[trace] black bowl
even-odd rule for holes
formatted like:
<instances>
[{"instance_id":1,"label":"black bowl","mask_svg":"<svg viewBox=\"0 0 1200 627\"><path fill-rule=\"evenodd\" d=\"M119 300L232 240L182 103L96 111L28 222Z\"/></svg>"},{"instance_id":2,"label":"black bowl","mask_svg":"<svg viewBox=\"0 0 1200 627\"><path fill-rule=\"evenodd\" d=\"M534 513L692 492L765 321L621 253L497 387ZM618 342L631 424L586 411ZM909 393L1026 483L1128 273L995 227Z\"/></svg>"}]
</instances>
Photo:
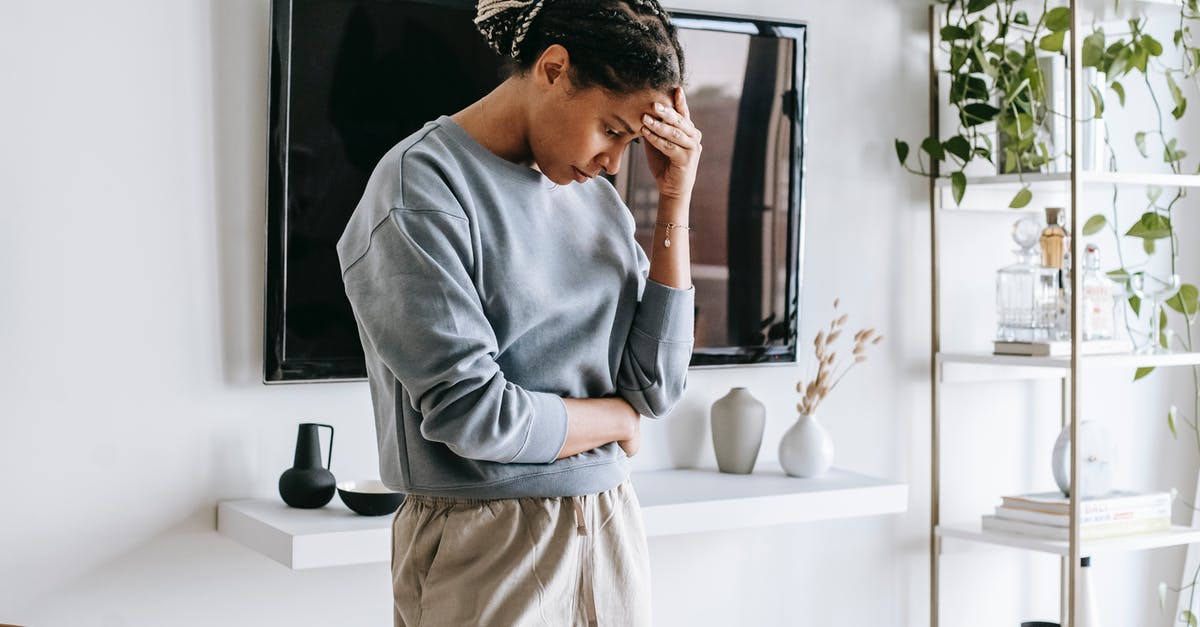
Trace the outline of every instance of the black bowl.
<instances>
[{"instance_id":1,"label":"black bowl","mask_svg":"<svg viewBox=\"0 0 1200 627\"><path fill-rule=\"evenodd\" d=\"M386 487L381 481L375 480L342 481L336 484L337 491L343 503L350 509L358 514L366 516L380 516L394 513L404 500L405 494L393 491Z\"/></svg>"}]
</instances>

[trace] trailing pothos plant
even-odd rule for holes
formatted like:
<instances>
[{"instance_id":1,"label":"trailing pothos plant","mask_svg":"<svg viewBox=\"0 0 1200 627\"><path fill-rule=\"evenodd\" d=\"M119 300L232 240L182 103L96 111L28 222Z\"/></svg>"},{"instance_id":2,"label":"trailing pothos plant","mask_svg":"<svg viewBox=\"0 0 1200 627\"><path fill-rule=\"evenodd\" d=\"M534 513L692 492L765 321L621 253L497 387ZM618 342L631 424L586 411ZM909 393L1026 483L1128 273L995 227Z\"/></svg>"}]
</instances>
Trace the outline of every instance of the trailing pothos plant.
<instances>
[{"instance_id":1,"label":"trailing pothos plant","mask_svg":"<svg viewBox=\"0 0 1200 627\"><path fill-rule=\"evenodd\" d=\"M999 165L1002 173L1038 172L1063 153L1062 147L1050 146L1040 131L1052 117L1064 115L1048 107L1047 80L1039 60L1046 52L1061 53L1070 25L1070 11L1065 7L1048 8L1044 1L1041 13L1033 20L1025 10L1018 10L1016 0L944 0L944 24L939 31L939 46L947 57L947 104L953 109L957 122L956 132L945 140L933 134L922 140L912 166L908 162L911 150L907 142L895 139L895 150L901 165L913 174L949 178L955 203L960 203L968 183L963 169L978 159ZM1014 208L1025 207L1033 197L1028 185L1023 185L1009 204ZM993 132L999 139L993 143Z\"/></svg>"}]
</instances>

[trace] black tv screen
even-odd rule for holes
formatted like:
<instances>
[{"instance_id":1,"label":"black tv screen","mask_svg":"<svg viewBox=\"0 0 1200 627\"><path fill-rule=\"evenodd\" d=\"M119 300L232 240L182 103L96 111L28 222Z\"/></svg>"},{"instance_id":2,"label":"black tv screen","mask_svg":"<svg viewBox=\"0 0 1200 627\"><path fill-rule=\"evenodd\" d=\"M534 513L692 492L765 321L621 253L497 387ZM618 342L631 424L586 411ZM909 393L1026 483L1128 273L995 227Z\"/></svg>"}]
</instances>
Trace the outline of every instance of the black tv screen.
<instances>
[{"instance_id":1,"label":"black tv screen","mask_svg":"<svg viewBox=\"0 0 1200 627\"><path fill-rule=\"evenodd\" d=\"M505 80L502 64L473 27L474 2L453 0L273 0L270 61L264 382L365 379L366 373L357 327L343 289L335 246L377 162L387 150L432 119L459 111ZM803 209L806 26L799 23L672 11L687 61L686 89L692 117L705 136L699 178L692 197L692 276L696 291L696 331L692 367L796 361ZM641 146L633 144L618 175L609 177L635 216L637 241L649 252L657 205L656 186L645 165Z\"/></svg>"}]
</instances>

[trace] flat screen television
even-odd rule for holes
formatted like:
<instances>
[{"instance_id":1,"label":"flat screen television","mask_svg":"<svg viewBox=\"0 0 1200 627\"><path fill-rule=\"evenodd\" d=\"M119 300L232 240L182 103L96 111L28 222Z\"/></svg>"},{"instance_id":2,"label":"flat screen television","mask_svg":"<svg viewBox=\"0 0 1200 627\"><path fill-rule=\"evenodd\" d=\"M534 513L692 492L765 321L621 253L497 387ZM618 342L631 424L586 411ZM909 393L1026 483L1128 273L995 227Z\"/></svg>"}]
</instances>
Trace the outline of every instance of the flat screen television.
<instances>
[{"instance_id":1,"label":"flat screen television","mask_svg":"<svg viewBox=\"0 0 1200 627\"><path fill-rule=\"evenodd\" d=\"M264 378L266 383L365 379L366 372L356 324L343 289L335 246L378 160L392 146L439 115L456 113L503 81L503 66L473 27L474 2L455 0L273 0L270 60ZM806 27L801 23L691 12L671 12L687 59L686 88L694 122L704 133L700 175L692 196L692 274L696 292L696 330L692 367L795 362L802 259ZM642 146L633 144L613 182L634 215L637 241L648 251L657 205L656 186L645 165Z\"/></svg>"}]
</instances>

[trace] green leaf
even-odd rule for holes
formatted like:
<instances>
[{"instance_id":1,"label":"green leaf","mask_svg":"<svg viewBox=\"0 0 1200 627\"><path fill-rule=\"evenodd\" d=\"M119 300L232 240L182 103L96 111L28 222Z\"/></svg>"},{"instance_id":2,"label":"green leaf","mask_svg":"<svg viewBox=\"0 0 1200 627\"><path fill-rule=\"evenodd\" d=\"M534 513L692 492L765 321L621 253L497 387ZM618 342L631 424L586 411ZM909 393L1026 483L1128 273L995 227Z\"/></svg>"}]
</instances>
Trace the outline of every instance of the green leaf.
<instances>
[{"instance_id":1,"label":"green leaf","mask_svg":"<svg viewBox=\"0 0 1200 627\"><path fill-rule=\"evenodd\" d=\"M1186 106L1187 102L1179 86L1173 77L1173 73L1168 70L1165 74L1170 94L1176 107L1171 111L1175 119L1180 119L1186 110Z\"/></svg>"},{"instance_id":2,"label":"green leaf","mask_svg":"<svg viewBox=\"0 0 1200 627\"><path fill-rule=\"evenodd\" d=\"M1153 367L1141 367L1136 369L1134 380L1135 381L1139 380L1150 374L1155 368Z\"/></svg>"},{"instance_id":3,"label":"green leaf","mask_svg":"<svg viewBox=\"0 0 1200 627\"><path fill-rule=\"evenodd\" d=\"M1105 273L1108 278L1116 283L1123 284L1127 284L1129 279L1129 275L1128 271L1122 268Z\"/></svg>"},{"instance_id":4,"label":"green leaf","mask_svg":"<svg viewBox=\"0 0 1200 627\"><path fill-rule=\"evenodd\" d=\"M972 13L980 11L994 4L995 0L969 0L967 7L967 12Z\"/></svg>"},{"instance_id":5,"label":"green leaf","mask_svg":"<svg viewBox=\"0 0 1200 627\"><path fill-rule=\"evenodd\" d=\"M1019 209L1028 205L1032 198L1032 193L1028 186L1027 186L1020 189L1010 202L1009 206L1010 208Z\"/></svg>"},{"instance_id":6,"label":"green leaf","mask_svg":"<svg viewBox=\"0 0 1200 627\"><path fill-rule=\"evenodd\" d=\"M1081 59L1084 67L1098 67L1104 57L1105 37L1103 30L1098 30L1084 38Z\"/></svg>"},{"instance_id":7,"label":"green leaf","mask_svg":"<svg viewBox=\"0 0 1200 627\"><path fill-rule=\"evenodd\" d=\"M1153 255L1156 249L1155 240L1151 239L1143 239L1142 242L1144 252L1149 255Z\"/></svg>"},{"instance_id":8,"label":"green leaf","mask_svg":"<svg viewBox=\"0 0 1200 627\"><path fill-rule=\"evenodd\" d=\"M1092 235L1100 231L1107 223L1105 215L1097 214L1089 218L1086 222L1083 228L1083 233L1085 236Z\"/></svg>"},{"instance_id":9,"label":"green leaf","mask_svg":"<svg viewBox=\"0 0 1200 627\"><path fill-rule=\"evenodd\" d=\"M958 75L953 79L949 97L950 104L956 104L964 101L979 100L989 100L989 95L987 83L982 77L969 75Z\"/></svg>"},{"instance_id":10,"label":"green leaf","mask_svg":"<svg viewBox=\"0 0 1200 627\"><path fill-rule=\"evenodd\" d=\"M931 158L937 161L943 161L945 156L942 146L935 137L930 136L925 138L922 142L921 146L922 150L929 154Z\"/></svg>"},{"instance_id":11,"label":"green leaf","mask_svg":"<svg viewBox=\"0 0 1200 627\"><path fill-rule=\"evenodd\" d=\"M1162 188L1158 186L1149 186L1146 191L1147 197L1152 205L1153 204L1156 203L1160 196L1162 192Z\"/></svg>"},{"instance_id":12,"label":"green leaf","mask_svg":"<svg viewBox=\"0 0 1200 627\"><path fill-rule=\"evenodd\" d=\"M1133 50L1129 58L1129 66L1138 69L1144 74L1146 73L1149 56L1145 48L1135 41Z\"/></svg>"},{"instance_id":13,"label":"green leaf","mask_svg":"<svg viewBox=\"0 0 1200 627\"><path fill-rule=\"evenodd\" d=\"M967 181L963 171L958 171L951 174L952 192L956 205L960 204L964 194Z\"/></svg>"},{"instance_id":14,"label":"green leaf","mask_svg":"<svg viewBox=\"0 0 1200 627\"><path fill-rule=\"evenodd\" d=\"M1069 7L1056 7L1045 14L1045 24L1052 33L1061 33L1070 29L1070 21L1071 19Z\"/></svg>"},{"instance_id":15,"label":"green leaf","mask_svg":"<svg viewBox=\"0 0 1200 627\"><path fill-rule=\"evenodd\" d=\"M1166 301L1167 305L1176 311L1187 316L1191 316L1200 311L1200 292L1195 285L1189 284L1183 284L1177 294Z\"/></svg>"},{"instance_id":16,"label":"green leaf","mask_svg":"<svg viewBox=\"0 0 1200 627\"><path fill-rule=\"evenodd\" d=\"M1173 42L1176 47L1179 46L1183 38L1183 31L1178 29L1174 31L1173 38Z\"/></svg>"},{"instance_id":17,"label":"green leaf","mask_svg":"<svg viewBox=\"0 0 1200 627\"><path fill-rule=\"evenodd\" d=\"M1041 38L1038 45L1040 49L1052 52L1061 52L1063 47L1064 38L1066 33L1062 31L1058 32L1053 32Z\"/></svg>"},{"instance_id":18,"label":"green leaf","mask_svg":"<svg viewBox=\"0 0 1200 627\"><path fill-rule=\"evenodd\" d=\"M1125 234L1128 236L1154 240L1167 238L1171 236L1172 230L1170 219L1154 211L1144 213L1139 221L1132 226Z\"/></svg>"},{"instance_id":19,"label":"green leaf","mask_svg":"<svg viewBox=\"0 0 1200 627\"><path fill-rule=\"evenodd\" d=\"M910 150L908 143L897 139L895 142L895 148L898 159L901 166L904 166Z\"/></svg>"},{"instance_id":20,"label":"green leaf","mask_svg":"<svg viewBox=\"0 0 1200 627\"><path fill-rule=\"evenodd\" d=\"M1147 133L1143 132L1137 132L1135 135L1135 144L1140 154L1144 157L1148 158L1148 154L1145 140Z\"/></svg>"},{"instance_id":21,"label":"green leaf","mask_svg":"<svg viewBox=\"0 0 1200 627\"><path fill-rule=\"evenodd\" d=\"M1104 102L1103 97L1099 89L1094 85L1089 84L1088 87L1091 94L1094 107L1093 117L1098 118L1102 118L1104 111Z\"/></svg>"},{"instance_id":22,"label":"green leaf","mask_svg":"<svg viewBox=\"0 0 1200 627\"><path fill-rule=\"evenodd\" d=\"M1129 297L1128 301L1132 309L1135 314L1140 316L1140 309L1141 299L1135 295Z\"/></svg>"},{"instance_id":23,"label":"green leaf","mask_svg":"<svg viewBox=\"0 0 1200 627\"><path fill-rule=\"evenodd\" d=\"M1177 139L1173 138L1165 145L1164 149L1163 158L1164 162L1169 163L1180 161L1188 154L1184 151L1177 149Z\"/></svg>"},{"instance_id":24,"label":"green leaf","mask_svg":"<svg viewBox=\"0 0 1200 627\"><path fill-rule=\"evenodd\" d=\"M941 28L940 34L943 41L953 41L966 39L970 39L970 33L966 30L960 27L952 25L948 25Z\"/></svg>"},{"instance_id":25,"label":"green leaf","mask_svg":"<svg viewBox=\"0 0 1200 627\"><path fill-rule=\"evenodd\" d=\"M1148 34L1143 34L1141 37L1144 48L1150 56L1160 56L1163 52L1163 48L1161 44Z\"/></svg>"},{"instance_id":26,"label":"green leaf","mask_svg":"<svg viewBox=\"0 0 1200 627\"><path fill-rule=\"evenodd\" d=\"M1168 324L1167 314L1165 309L1160 309L1159 314L1159 320L1160 318L1159 327L1160 332L1159 335L1159 344L1165 349L1169 349L1169 346L1166 331Z\"/></svg>"},{"instance_id":27,"label":"green leaf","mask_svg":"<svg viewBox=\"0 0 1200 627\"><path fill-rule=\"evenodd\" d=\"M972 103L963 107L960 117L963 125L969 127L988 122L993 120L999 112L997 108L985 103Z\"/></svg>"},{"instance_id":28,"label":"green leaf","mask_svg":"<svg viewBox=\"0 0 1200 627\"><path fill-rule=\"evenodd\" d=\"M1184 610L1182 616L1187 622L1189 627L1197 627L1200 622L1194 614L1189 610Z\"/></svg>"},{"instance_id":29,"label":"green leaf","mask_svg":"<svg viewBox=\"0 0 1200 627\"><path fill-rule=\"evenodd\" d=\"M1168 426L1173 438L1177 438L1177 434L1176 423L1178 411L1177 406L1173 405L1169 409L1167 416ZM1165 584L1160 584L1160 603L1164 601L1166 590Z\"/></svg>"},{"instance_id":30,"label":"green leaf","mask_svg":"<svg viewBox=\"0 0 1200 627\"><path fill-rule=\"evenodd\" d=\"M1022 10L1017 12L1013 17L1013 22L1016 24L1028 26L1030 21L1026 12Z\"/></svg>"},{"instance_id":31,"label":"green leaf","mask_svg":"<svg viewBox=\"0 0 1200 627\"><path fill-rule=\"evenodd\" d=\"M965 138L960 135L956 135L942 144L945 151L956 156L960 159L965 162L969 160L971 156L972 150L971 144Z\"/></svg>"},{"instance_id":32,"label":"green leaf","mask_svg":"<svg viewBox=\"0 0 1200 627\"><path fill-rule=\"evenodd\" d=\"M1125 91L1122 84L1114 80L1110 86L1109 86L1113 91L1117 93L1120 105L1124 108L1125 102Z\"/></svg>"}]
</instances>

